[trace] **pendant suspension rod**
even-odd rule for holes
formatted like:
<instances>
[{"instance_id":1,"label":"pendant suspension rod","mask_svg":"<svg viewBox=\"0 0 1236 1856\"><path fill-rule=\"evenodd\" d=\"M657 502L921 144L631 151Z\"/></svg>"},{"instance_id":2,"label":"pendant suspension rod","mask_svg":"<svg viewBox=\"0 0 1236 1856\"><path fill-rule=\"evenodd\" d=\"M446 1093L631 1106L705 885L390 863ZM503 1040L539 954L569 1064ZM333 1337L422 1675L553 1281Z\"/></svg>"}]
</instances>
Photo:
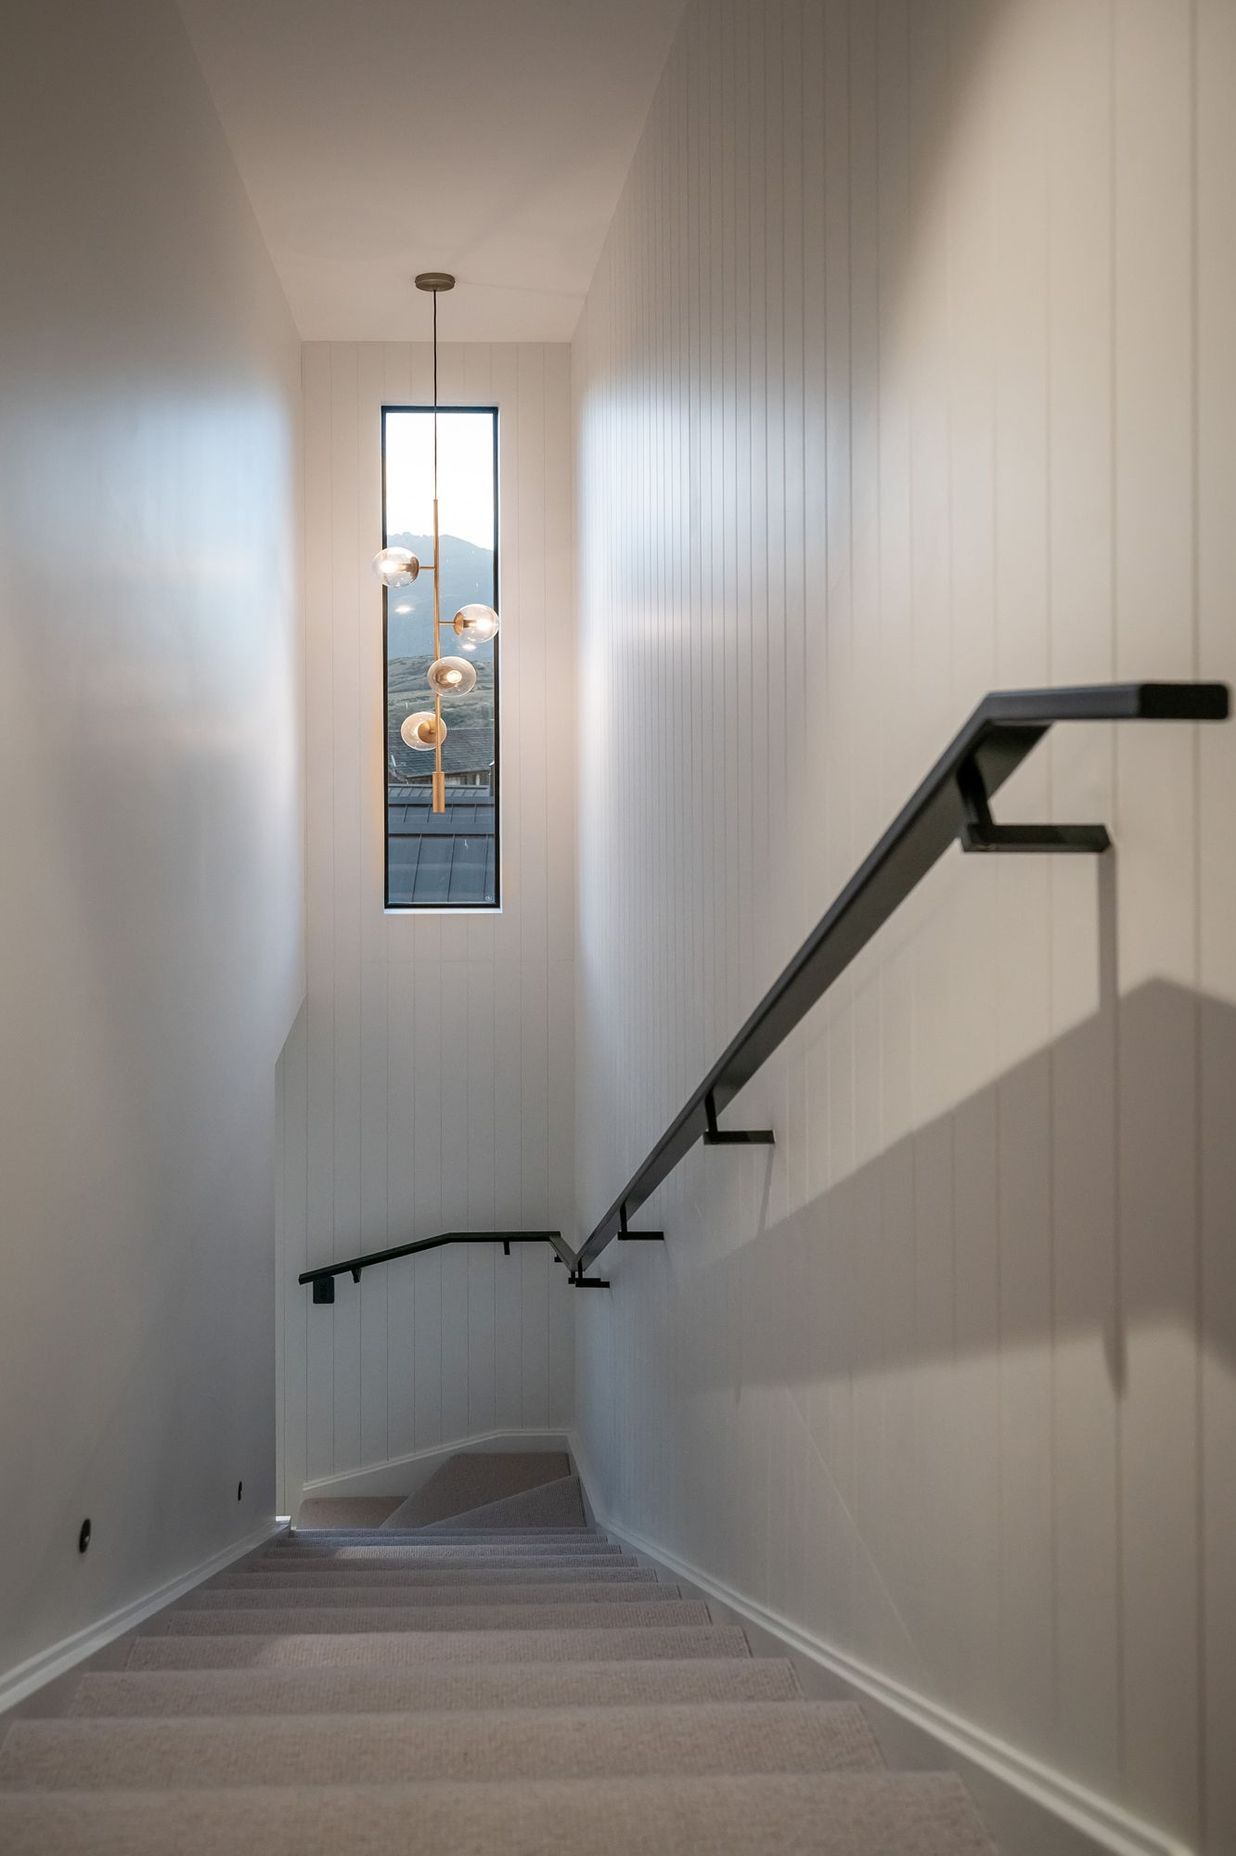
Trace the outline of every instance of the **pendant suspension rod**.
<instances>
[{"instance_id":1,"label":"pendant suspension rod","mask_svg":"<svg viewBox=\"0 0 1236 1856\"><path fill-rule=\"evenodd\" d=\"M437 329L438 307L438 297L436 289L432 296L432 358L433 380L433 485L435 503L438 496L438 340Z\"/></svg>"},{"instance_id":2,"label":"pendant suspension rod","mask_svg":"<svg viewBox=\"0 0 1236 1856\"><path fill-rule=\"evenodd\" d=\"M438 483L438 336L437 332L438 294L436 289L432 292L433 312L432 364L433 368L433 529L434 551L433 576L433 637L435 662L441 655L440 624L440 537ZM432 812L445 813L445 800L442 743L442 710L440 693L434 692L435 733L435 763L432 793Z\"/></svg>"}]
</instances>

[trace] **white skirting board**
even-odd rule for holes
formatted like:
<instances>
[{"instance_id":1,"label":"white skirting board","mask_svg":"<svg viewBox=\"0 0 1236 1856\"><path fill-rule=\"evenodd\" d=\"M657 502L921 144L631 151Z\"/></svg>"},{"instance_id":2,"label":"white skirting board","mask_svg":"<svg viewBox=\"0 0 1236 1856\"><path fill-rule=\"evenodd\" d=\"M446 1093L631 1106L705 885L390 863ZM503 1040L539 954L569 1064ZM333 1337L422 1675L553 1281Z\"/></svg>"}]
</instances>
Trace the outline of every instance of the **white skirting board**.
<instances>
[{"instance_id":1,"label":"white skirting board","mask_svg":"<svg viewBox=\"0 0 1236 1856\"><path fill-rule=\"evenodd\" d=\"M1186 1845L965 1718L846 1655L823 1640L606 1514L593 1497L597 1485L577 1435L570 1435L570 1450L580 1478L588 1520L684 1586L684 1597L697 1596L710 1601L716 1621L742 1624L756 1653L790 1656L807 1691L861 1702L891 1767L955 1771L964 1779L1002 1856L1192 1856Z\"/></svg>"},{"instance_id":2,"label":"white skirting board","mask_svg":"<svg viewBox=\"0 0 1236 1856\"><path fill-rule=\"evenodd\" d=\"M51 1645L0 1675L0 1716L61 1677L89 1661L165 1606L169 1605L195 1587L257 1549L286 1525L285 1519L272 1517L249 1535L225 1547L180 1575Z\"/></svg>"},{"instance_id":3,"label":"white skirting board","mask_svg":"<svg viewBox=\"0 0 1236 1856\"><path fill-rule=\"evenodd\" d=\"M396 1458L305 1482L298 1495L293 1491L293 1513L298 1510L300 1502L308 1497L355 1497L411 1495L449 1458L467 1452L503 1453L512 1452L569 1451L570 1439L564 1430L501 1429L466 1436Z\"/></svg>"}]
</instances>

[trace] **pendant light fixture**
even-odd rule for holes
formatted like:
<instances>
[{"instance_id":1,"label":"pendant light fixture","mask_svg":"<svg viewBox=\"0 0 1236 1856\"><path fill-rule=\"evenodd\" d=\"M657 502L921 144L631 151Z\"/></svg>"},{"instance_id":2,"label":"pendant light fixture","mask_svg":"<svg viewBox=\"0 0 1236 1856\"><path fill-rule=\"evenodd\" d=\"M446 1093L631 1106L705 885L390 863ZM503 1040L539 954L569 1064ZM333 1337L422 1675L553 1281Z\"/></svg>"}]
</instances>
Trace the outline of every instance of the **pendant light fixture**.
<instances>
[{"instance_id":1,"label":"pendant light fixture","mask_svg":"<svg viewBox=\"0 0 1236 1856\"><path fill-rule=\"evenodd\" d=\"M464 657L443 655L441 612L441 554L438 487L438 352L437 319L439 294L454 288L455 278L446 272L425 272L414 278L417 289L433 294L433 659L425 673L433 708L411 712L400 727L401 739L413 750L435 753L432 781L432 812L446 812L445 781L442 752L448 730L442 716L442 696L462 697L476 688L476 667ZM454 615L453 628L464 652L471 652L497 635L499 616L490 606L469 602ZM387 590L410 587L421 571L421 563L411 550L384 546L373 559L374 572Z\"/></svg>"}]
</instances>

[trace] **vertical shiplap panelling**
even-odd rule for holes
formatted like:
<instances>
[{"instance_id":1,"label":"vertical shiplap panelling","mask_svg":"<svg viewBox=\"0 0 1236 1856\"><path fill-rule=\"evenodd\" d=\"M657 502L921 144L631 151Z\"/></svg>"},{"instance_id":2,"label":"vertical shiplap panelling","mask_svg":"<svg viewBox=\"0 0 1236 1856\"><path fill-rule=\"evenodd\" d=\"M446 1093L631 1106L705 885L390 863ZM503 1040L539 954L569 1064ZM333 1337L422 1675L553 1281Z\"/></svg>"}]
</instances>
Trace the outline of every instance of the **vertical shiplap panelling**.
<instances>
[{"instance_id":1,"label":"vertical shiplap panelling","mask_svg":"<svg viewBox=\"0 0 1236 1856\"><path fill-rule=\"evenodd\" d=\"M926 764L931 748L924 724L947 705L950 665L940 640L948 638L949 616L948 248L934 173L945 147L941 113L949 76L949 23L944 10L911 6L908 21L909 74L907 211L914 234L914 264L902 259L903 285L896 319L909 412L907 586L913 691L902 712L915 769ZM912 946L910 1135L913 1190L913 1354L921 1362L917 1379L906 1379L912 1410L909 1432L911 1458L906 1479L921 1523L902 1570L908 1596L904 1607L918 1651L929 1669L950 1667L951 1643L942 1596L950 1575L953 1490L957 1483L949 1405L952 1374L953 1300L952 1145L948 1124L928 1118L949 1018L939 894L934 886L906 910L915 927Z\"/></svg>"},{"instance_id":2,"label":"vertical shiplap panelling","mask_svg":"<svg viewBox=\"0 0 1236 1856\"><path fill-rule=\"evenodd\" d=\"M805 548L804 365L803 181L807 130L803 65L809 46L809 21L792 9L783 18L780 79L784 97L784 139L781 163L783 263L783 406L781 476L784 509L785 771L798 775L806 760L805 701L806 667L804 557ZM800 1387L786 1387L785 1508L780 1527L782 1608L789 1614L802 1613L808 1561L804 1524L812 1466L805 1391ZM783 1118L794 1159L783 1180L774 1175L781 1210L803 1203L806 1195L806 1038L798 1037L788 1055L781 1099L774 1113ZM776 862L778 884L788 888L773 910L779 932L802 913L808 863L782 856ZM806 1289L805 1229L796 1228L791 1256L801 1299ZM785 827L801 843L804 833L797 817Z\"/></svg>"},{"instance_id":3,"label":"vertical shiplap panelling","mask_svg":"<svg viewBox=\"0 0 1236 1856\"><path fill-rule=\"evenodd\" d=\"M547 1029L548 1172L557 1181L560 1168L564 1204L574 1206L573 1180L566 1176L568 1162L573 1169L575 1116L575 1016L577 768L576 719L578 711L571 386L571 351L564 345L543 350L544 429L542 546L544 563L543 609L561 616L546 638L546 892L556 925L552 943L546 921ZM551 1422L574 1410L574 1320L548 1320L547 1410ZM563 1270L545 1255L551 1296Z\"/></svg>"},{"instance_id":4,"label":"vertical shiplap panelling","mask_svg":"<svg viewBox=\"0 0 1236 1856\"><path fill-rule=\"evenodd\" d=\"M308 616L308 993L301 1035L290 1038L282 1067L281 1270L284 1275L284 1499L294 1507L305 1481L370 1466L497 1428L561 1426L572 1415L573 1329L565 1279L542 1248L502 1255L451 1248L342 1281L334 1308L312 1308L293 1278L304 1265L448 1228L572 1227L575 877L571 717L573 670L570 360L567 348L443 347L442 401L500 406L503 912L493 916L384 915L381 597L367 565L380 539L380 410L383 403L423 403L431 396L430 357L424 345L310 344L304 349Z\"/></svg>"},{"instance_id":5,"label":"vertical shiplap panelling","mask_svg":"<svg viewBox=\"0 0 1236 1856\"><path fill-rule=\"evenodd\" d=\"M1063 860L1051 866L1051 985L1052 1239L1055 1569L1054 1660L1058 1730L1103 1792L1118 1791L1120 1751L1118 1535L1118 1424L1115 1127L1115 989L1112 867ZM1112 493L1112 122L1110 9L1100 0L1082 6L1059 0L1050 15L1057 58L1046 119L1048 208L1049 648L1052 679L1068 685L1113 676ZM1112 740L1107 730L1058 735L1049 745L1053 795L1075 817L1113 817Z\"/></svg>"},{"instance_id":6,"label":"vertical shiplap panelling","mask_svg":"<svg viewBox=\"0 0 1236 1856\"><path fill-rule=\"evenodd\" d=\"M1231 1106L1236 1087L1236 872L1231 855L1232 797L1236 790L1236 730L1224 730L1199 743L1201 854L1200 929L1200 1034L1202 1243L1200 1297L1204 1346L1201 1377L1202 1467L1203 1842L1210 1852L1236 1847L1236 1764L1228 1754L1236 1715L1236 1558L1236 1404L1236 1158ZM1197 395L1199 667L1201 674L1236 682L1236 476L1231 469L1231 435L1236 422L1236 351L1230 337L1236 322L1236 193L1231 184L1231 100L1236 91L1236 10L1225 0L1201 0L1194 51L1197 112Z\"/></svg>"},{"instance_id":7,"label":"vertical shiplap panelling","mask_svg":"<svg viewBox=\"0 0 1236 1856\"><path fill-rule=\"evenodd\" d=\"M332 793L333 964L332 985L333 1043L331 1135L332 1247L335 1255L360 1225L361 977L360 969L362 756L364 745L359 725L361 637L357 564L363 550L356 492L361 447L356 418L360 353L353 344L330 345L331 449L331 628L334 779ZM340 1299L333 1310L333 1460L337 1466L360 1459L362 1294Z\"/></svg>"},{"instance_id":8,"label":"vertical shiplap panelling","mask_svg":"<svg viewBox=\"0 0 1236 1856\"><path fill-rule=\"evenodd\" d=\"M828 583L828 525L806 519L806 510L826 508L828 460L827 397L827 274L824 260L825 192L827 16L823 6L805 12L799 78L803 127L800 196L801 277L800 364L803 385L800 430L802 444L803 758L800 775L806 792L823 792L829 736L814 723L827 697L827 643L817 591ZM835 1492L826 1473L828 1390L804 1376L802 1390L804 1474L801 1583L794 1610L814 1629L821 1625L820 1578L831 1582L830 1533L825 1520ZM827 1122L827 1046L821 1025L813 1023L803 1036L801 1204L823 1194L827 1183L827 1151L820 1135ZM800 830L801 905L806 915L822 910L827 894L825 863L827 831L819 828L818 815L815 828ZM821 1269L815 1264L808 1278L801 1316L813 1329L825 1318ZM787 463L787 479L794 477L792 461Z\"/></svg>"},{"instance_id":9,"label":"vertical shiplap panelling","mask_svg":"<svg viewBox=\"0 0 1236 1856\"><path fill-rule=\"evenodd\" d=\"M1199 1827L1198 1454L1197 1268L1198 1214L1196 744L1184 731L1161 729L1136 742L1117 737L1117 916L1119 925L1118 1166L1121 1313L1125 1338L1120 1458L1124 1780L1133 1803L1194 1840ZM1114 13L1114 405L1116 673L1189 677L1196 669L1193 155L1194 9L1188 0L1132 0Z\"/></svg>"},{"instance_id":10,"label":"vertical shiplap panelling","mask_svg":"<svg viewBox=\"0 0 1236 1856\"><path fill-rule=\"evenodd\" d=\"M885 814L896 804L895 794L914 778L913 697L903 680L890 676L890 668L910 656L912 611L909 595L910 495L910 397L905 384L909 330L899 327L899 280L906 244L910 190L910 20L906 4L888 4L879 12L876 45L875 106L878 135L878 548L878 642L881 686L889 693L889 756L880 797ZM874 1197L872 1241L868 1249L870 1330L884 1357L904 1358L913 1334L913 1154L911 1142L913 943L909 916L900 926L878 983L877 1066L879 1145L885 1159ZM871 1538L880 1540L880 1573L891 1602L884 1606L880 1629L912 1647L904 1599L892 1596L912 1589L908 1565L913 1549L896 1523L896 1508L913 1466L913 1394L903 1376L884 1379L879 1388L880 1458Z\"/></svg>"},{"instance_id":11,"label":"vertical shiplap panelling","mask_svg":"<svg viewBox=\"0 0 1236 1856\"><path fill-rule=\"evenodd\" d=\"M957 0L929 9L894 0L728 0L689 6L586 305L575 350L581 683L577 1173L583 1225L595 1218L978 695L1001 684L1231 671L1231 231L1231 9L1181 0ZM778 1125L776 1156L693 1154L656 1200L667 1252L607 1255L614 1294L579 1309L578 1411L609 1512L1031 1754L1184 1837L1226 1848L1236 1805L1218 1750L1231 1731L1231 1508L1222 1490L1232 1408L1230 1121L1233 1101L1231 734L1149 729L1062 733L1001 798L1005 817L1109 818L1120 842L1109 862L948 860L747 1094Z\"/></svg>"},{"instance_id":12,"label":"vertical shiplap panelling","mask_svg":"<svg viewBox=\"0 0 1236 1856\"><path fill-rule=\"evenodd\" d=\"M1051 1333L1050 860L998 860L989 876L996 904L998 1255L1000 1529L999 1660L1006 1719L1020 1746L1046 1751L1054 1703L1053 1636L1039 1622L1054 1612L1051 1348L1023 1345L1024 1336ZM1047 114L1054 81L1055 36L1050 8L1013 9L991 45L999 133L994 146L995 583L996 677L1000 687L1037 687L1051 681L1048 616L1048 346ZM1048 755L1028 763L1004 803L1009 817L1050 816Z\"/></svg>"},{"instance_id":13,"label":"vertical shiplap panelling","mask_svg":"<svg viewBox=\"0 0 1236 1856\"><path fill-rule=\"evenodd\" d=\"M953 1118L954 1358L950 1431L958 1463L950 1599L956 1618L954 1690L963 1709L981 1720L998 1716L1001 1671L992 1653L999 1626L999 1441L997 1113L991 1081L996 1073L996 883L968 871L946 900L952 935L966 948L966 970L952 994L942 1053L943 1090L931 1088L940 1072L924 1070L927 1102L959 1098ZM995 464L996 458L994 153L998 130L993 80L981 81L974 68L983 58L992 10L974 0L957 0L949 9L950 90L944 102L946 124L955 102L974 86L955 124L947 124L945 147L951 353L949 372L952 718L957 720L996 679L995 574Z\"/></svg>"},{"instance_id":14,"label":"vertical shiplap panelling","mask_svg":"<svg viewBox=\"0 0 1236 1856\"><path fill-rule=\"evenodd\" d=\"M549 1009L550 969L547 924L548 835L553 826L549 809L558 799L547 787L548 733L561 722L569 724L548 690L547 660L552 634L546 626L523 626L523 615L545 610L545 446L545 350L539 346L520 345L516 359L519 431L516 465L519 544L516 613L520 621L520 693L529 725L516 734L520 768L520 809L514 821L521 885L519 926L522 1047L521 1089L523 1096L521 1171L523 1195L535 1202L545 1201L549 1178ZM548 1391L546 1278L551 1267L545 1247L524 1247L520 1253L522 1422L532 1428L546 1423ZM573 934L573 896L568 903L567 940Z\"/></svg>"},{"instance_id":15,"label":"vertical shiplap panelling","mask_svg":"<svg viewBox=\"0 0 1236 1856\"><path fill-rule=\"evenodd\" d=\"M380 1248L389 1225L388 1105L390 1000L382 940L383 916L363 904L383 883L384 847L381 812L363 801L376 776L382 752L381 643L367 628L357 627L357 726L360 749L356 798L360 872L355 901L360 985L359 1226L361 1250ZM391 1272L382 1269L365 1275L360 1286L360 1453L364 1461L381 1460L391 1454L389 1359ZM358 350L353 423L356 449L353 491L358 532L363 532L381 495L381 458L373 441L374 407L383 400L387 352L381 344L367 344Z\"/></svg>"},{"instance_id":16,"label":"vertical shiplap panelling","mask_svg":"<svg viewBox=\"0 0 1236 1856\"><path fill-rule=\"evenodd\" d=\"M333 1254L334 1228L333 1161L334 1093L333 1076L335 1015L333 993L335 915L333 873L333 817L335 714L333 691L333 548L331 350L326 344L302 350L305 404L306 610L306 741L314 746L307 754L306 911L307 974L306 1025L305 1255L310 1266L327 1262ZM305 1478L329 1475L334 1467L333 1413L334 1399L333 1317L309 1321L305 1332L306 1414ZM285 1369L294 1375L300 1354L290 1336ZM286 1308L293 1321L294 1299L289 1295ZM287 1235L295 1249L295 1232L290 1226Z\"/></svg>"}]
</instances>

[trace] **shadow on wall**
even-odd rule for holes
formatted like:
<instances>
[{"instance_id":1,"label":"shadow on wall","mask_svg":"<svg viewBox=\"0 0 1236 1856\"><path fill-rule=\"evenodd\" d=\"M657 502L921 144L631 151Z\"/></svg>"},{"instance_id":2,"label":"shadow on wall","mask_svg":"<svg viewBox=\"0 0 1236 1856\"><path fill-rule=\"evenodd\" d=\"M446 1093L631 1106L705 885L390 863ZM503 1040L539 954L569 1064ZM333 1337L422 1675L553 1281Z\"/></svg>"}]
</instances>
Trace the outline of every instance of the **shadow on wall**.
<instances>
[{"instance_id":1,"label":"shadow on wall","mask_svg":"<svg viewBox=\"0 0 1236 1856\"><path fill-rule=\"evenodd\" d=\"M1236 1258L1231 1241L1236 1177L1230 1106L1236 1102L1236 1007L1173 983L1152 980L1118 1002L1107 994L1097 1013L779 1221L691 1277L691 1288L712 1306L741 1305L753 1317L677 1363L682 1389L790 1386L804 1381L871 1375L1083 1335L1101 1335L1111 1384L1125 1390L1128 1335L1141 1325L1175 1325L1236 1364Z\"/></svg>"},{"instance_id":2,"label":"shadow on wall","mask_svg":"<svg viewBox=\"0 0 1236 1856\"><path fill-rule=\"evenodd\" d=\"M614 1298L618 1366L649 1388L610 1446L610 1512L842 1651L931 1697L1158 1824L1188 1826L1199 1758L1226 1784L1230 1678L1229 1425L1236 1379L1236 1141L1236 1006L1157 978L1092 1015L725 1255L695 1264L691 1241L638 1257L639 1293Z\"/></svg>"}]
</instances>

